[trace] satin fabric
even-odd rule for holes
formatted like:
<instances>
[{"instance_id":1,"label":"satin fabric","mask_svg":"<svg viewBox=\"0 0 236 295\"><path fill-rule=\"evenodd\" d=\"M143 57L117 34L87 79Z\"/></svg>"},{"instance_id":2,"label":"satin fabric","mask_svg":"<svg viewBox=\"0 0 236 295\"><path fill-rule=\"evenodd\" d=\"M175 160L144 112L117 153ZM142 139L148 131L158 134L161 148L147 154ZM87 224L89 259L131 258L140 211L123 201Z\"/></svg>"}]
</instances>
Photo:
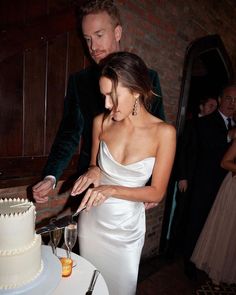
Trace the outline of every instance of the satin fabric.
<instances>
[{"instance_id":1,"label":"satin fabric","mask_svg":"<svg viewBox=\"0 0 236 295\"><path fill-rule=\"evenodd\" d=\"M97 267L101 272L108 286L110 295L134 295L136 291L137 280L140 257L144 241L146 227L145 222L145 210L143 202L136 202L119 199L111 196L101 205L97 207L93 207L89 212L83 212L80 214L78 235L79 235L80 254ZM155 160L154 156L131 164L123 165L117 162L111 154L105 142L101 140L98 161L102 173L101 180L101 184L109 184L120 185L130 187L140 187L144 186L151 176Z\"/></svg>"}]
</instances>

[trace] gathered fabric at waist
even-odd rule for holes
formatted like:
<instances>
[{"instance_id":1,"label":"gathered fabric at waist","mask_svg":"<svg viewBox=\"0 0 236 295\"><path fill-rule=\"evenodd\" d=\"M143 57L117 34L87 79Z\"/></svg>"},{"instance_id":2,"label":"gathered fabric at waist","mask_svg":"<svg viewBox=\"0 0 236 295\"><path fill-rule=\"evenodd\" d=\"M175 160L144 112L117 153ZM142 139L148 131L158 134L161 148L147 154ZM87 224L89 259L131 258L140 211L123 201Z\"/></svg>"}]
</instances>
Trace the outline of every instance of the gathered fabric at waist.
<instances>
[{"instance_id":1,"label":"gathered fabric at waist","mask_svg":"<svg viewBox=\"0 0 236 295\"><path fill-rule=\"evenodd\" d=\"M109 240L115 240L117 244L123 245L127 248L129 245L133 247L136 240L139 244L140 238L144 237L146 229L145 212L145 208L143 202L134 202L111 197L110 197L101 205L93 208L88 212L82 212L80 217L80 221L87 225L87 226L80 229L79 232L80 237L86 237L87 235L86 231L89 230L91 236L91 231L95 231L100 234L102 239L107 242Z\"/></svg>"}]
</instances>

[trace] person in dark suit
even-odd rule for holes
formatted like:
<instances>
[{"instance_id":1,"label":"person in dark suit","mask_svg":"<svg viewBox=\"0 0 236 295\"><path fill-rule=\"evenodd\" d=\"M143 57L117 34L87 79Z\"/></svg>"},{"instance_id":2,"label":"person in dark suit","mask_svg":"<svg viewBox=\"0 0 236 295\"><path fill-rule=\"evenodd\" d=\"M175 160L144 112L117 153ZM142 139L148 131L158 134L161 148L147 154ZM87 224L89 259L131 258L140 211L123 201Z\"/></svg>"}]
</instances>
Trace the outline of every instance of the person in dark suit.
<instances>
[{"instance_id":1,"label":"person in dark suit","mask_svg":"<svg viewBox=\"0 0 236 295\"><path fill-rule=\"evenodd\" d=\"M190 202L190 193L194 172L195 171L196 157L192 152L196 144L196 139L193 132L198 119L202 117L210 114L216 110L218 106L218 102L216 97L208 96L200 100L198 108L197 113L192 115L189 119L186 120L184 129L178 140L178 146L175 161L175 170L176 184L177 188L175 196L176 206L174 210L173 218L171 224L168 242L168 246L166 252L166 257L170 259L174 258L175 254L182 252L183 242L184 237L186 233L187 221Z\"/></svg>"},{"instance_id":2,"label":"person in dark suit","mask_svg":"<svg viewBox=\"0 0 236 295\"><path fill-rule=\"evenodd\" d=\"M112 0L91 0L85 2L80 8L79 22L82 29L82 33L88 48L91 57L95 63L83 70L70 76L68 83L67 93L64 104L64 112L62 120L46 164L43 173L43 180L33 186L33 195L36 202L41 203L47 202L49 194L53 188L75 152L79 144L82 136L82 146L78 163L78 175L82 174L89 167L91 144L91 134L93 118L104 111L104 100L99 91L98 76L99 78L98 67L99 62L110 53L120 51L120 40L122 36L122 29L119 12ZM162 119L165 119L162 100L162 96L158 74L153 70L149 69L149 74L153 87L153 91L155 94L150 110L152 114Z\"/></svg>"},{"instance_id":3,"label":"person in dark suit","mask_svg":"<svg viewBox=\"0 0 236 295\"><path fill-rule=\"evenodd\" d=\"M223 90L222 94L219 98L219 106L218 110L207 116L202 117L198 120L194 130L196 138L196 143L193 149L192 154L196 156L196 165L190 194L191 202L189 212L188 225L184 248L185 268L186 275L190 277L194 277L196 273L194 265L189 261L198 238L214 201L220 186L227 172L225 169L221 168L220 164L224 154L230 145L232 134L232 130L230 130L235 124L233 116L236 106L236 102L235 98L236 92L236 85L229 85Z\"/></svg>"}]
</instances>

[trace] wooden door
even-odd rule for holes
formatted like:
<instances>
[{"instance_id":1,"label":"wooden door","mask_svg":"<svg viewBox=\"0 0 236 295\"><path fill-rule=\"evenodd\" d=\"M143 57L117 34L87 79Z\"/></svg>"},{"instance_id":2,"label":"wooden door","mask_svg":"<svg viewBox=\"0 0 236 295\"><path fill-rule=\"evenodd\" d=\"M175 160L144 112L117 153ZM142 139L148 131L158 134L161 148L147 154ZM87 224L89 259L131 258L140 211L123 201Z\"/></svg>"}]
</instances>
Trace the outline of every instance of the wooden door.
<instances>
[{"instance_id":1,"label":"wooden door","mask_svg":"<svg viewBox=\"0 0 236 295\"><path fill-rule=\"evenodd\" d=\"M71 1L43 0L1 0L0 5L0 25L1 29L0 52L0 158L0 187L6 187L31 184L39 179L44 165L46 161L63 113L63 103L66 91L68 76L74 72L84 68L86 61L81 43L77 35L74 8ZM64 175L68 174L75 168L76 155Z\"/></svg>"}]
</instances>

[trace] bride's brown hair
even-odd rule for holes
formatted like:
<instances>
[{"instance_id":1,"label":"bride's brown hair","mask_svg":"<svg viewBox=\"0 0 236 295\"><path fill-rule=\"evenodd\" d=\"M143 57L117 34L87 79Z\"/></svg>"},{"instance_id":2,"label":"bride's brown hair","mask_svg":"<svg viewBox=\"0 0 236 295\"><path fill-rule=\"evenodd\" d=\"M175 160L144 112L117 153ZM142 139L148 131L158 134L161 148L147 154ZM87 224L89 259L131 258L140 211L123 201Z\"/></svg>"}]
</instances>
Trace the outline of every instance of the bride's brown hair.
<instances>
[{"instance_id":1,"label":"bride's brown hair","mask_svg":"<svg viewBox=\"0 0 236 295\"><path fill-rule=\"evenodd\" d=\"M122 86L127 88L133 93L137 93L141 96L139 98L141 103L149 110L151 105L151 100L154 93L152 91L152 85L148 73L148 69L144 62L140 57L133 53L127 52L117 52L109 55L101 61L100 65L101 69L100 76L105 77L111 80L112 84L112 98L115 105L117 105L117 99L116 90L119 81L122 85Z\"/></svg>"}]
</instances>

